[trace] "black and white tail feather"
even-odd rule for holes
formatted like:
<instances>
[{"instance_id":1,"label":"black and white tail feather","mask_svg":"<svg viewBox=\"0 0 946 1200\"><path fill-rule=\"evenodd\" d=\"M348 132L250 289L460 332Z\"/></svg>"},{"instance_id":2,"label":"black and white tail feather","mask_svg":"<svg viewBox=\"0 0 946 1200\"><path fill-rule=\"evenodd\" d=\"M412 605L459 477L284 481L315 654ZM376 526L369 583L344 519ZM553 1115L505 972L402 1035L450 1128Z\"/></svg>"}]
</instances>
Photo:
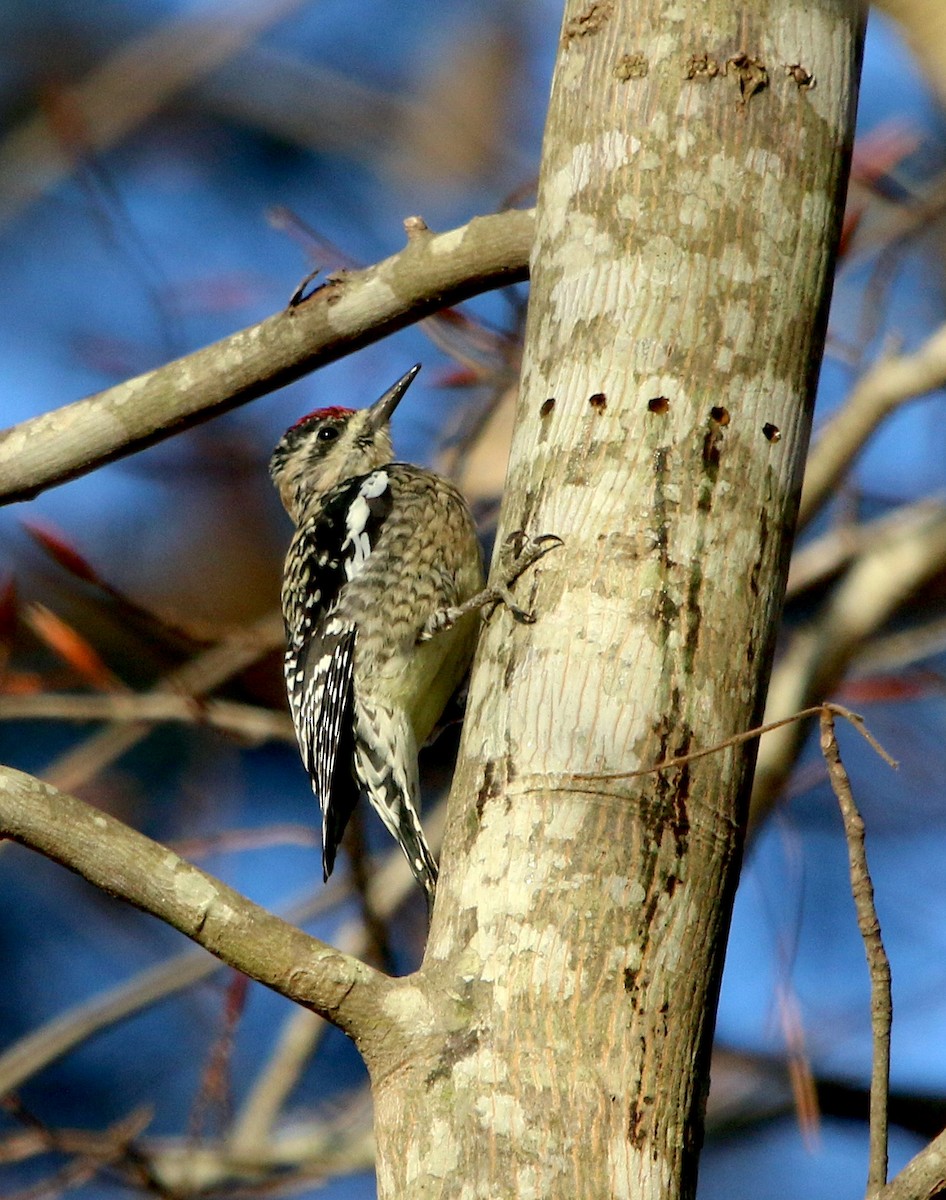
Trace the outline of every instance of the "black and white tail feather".
<instances>
[{"instance_id":1,"label":"black and white tail feather","mask_svg":"<svg viewBox=\"0 0 946 1200\"><path fill-rule=\"evenodd\" d=\"M356 704L355 723L360 735L355 744L354 774L385 826L404 851L414 875L432 902L438 875L437 865L426 840L420 819L417 802L420 792L417 764L417 747L413 731L404 710L369 704Z\"/></svg>"}]
</instances>

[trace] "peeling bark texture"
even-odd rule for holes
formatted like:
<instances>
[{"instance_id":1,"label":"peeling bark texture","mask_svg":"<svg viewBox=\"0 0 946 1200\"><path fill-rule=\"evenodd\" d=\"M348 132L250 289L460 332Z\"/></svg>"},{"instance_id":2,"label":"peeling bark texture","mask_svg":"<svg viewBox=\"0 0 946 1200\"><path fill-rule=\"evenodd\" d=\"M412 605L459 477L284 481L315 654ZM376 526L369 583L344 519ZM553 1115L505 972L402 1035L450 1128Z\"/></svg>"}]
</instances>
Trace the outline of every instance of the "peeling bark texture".
<instances>
[{"instance_id":1,"label":"peeling bark texture","mask_svg":"<svg viewBox=\"0 0 946 1200\"><path fill-rule=\"evenodd\" d=\"M424 967L386 996L386 1016L401 1031L365 1048L374 1080L380 1197L691 1197L694 1192L715 1005L739 862L754 749L751 744L640 779L613 777L704 747L752 726L761 714L782 598L823 336L853 127L863 15L845 0L567 0L543 152L523 377L500 532L556 533L565 542L515 586L539 616L535 626L516 625L501 609L490 618L481 642L448 822L436 908Z\"/></svg>"}]
</instances>

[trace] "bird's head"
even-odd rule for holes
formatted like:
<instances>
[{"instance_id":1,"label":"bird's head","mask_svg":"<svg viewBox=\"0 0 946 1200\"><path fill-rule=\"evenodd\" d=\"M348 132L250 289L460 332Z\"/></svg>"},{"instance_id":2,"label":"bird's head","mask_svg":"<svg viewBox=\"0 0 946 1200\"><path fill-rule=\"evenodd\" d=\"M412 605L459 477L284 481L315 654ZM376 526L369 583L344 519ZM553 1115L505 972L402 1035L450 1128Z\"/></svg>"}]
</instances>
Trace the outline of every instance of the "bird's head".
<instances>
[{"instance_id":1,"label":"bird's head","mask_svg":"<svg viewBox=\"0 0 946 1200\"><path fill-rule=\"evenodd\" d=\"M311 502L345 479L364 474L391 461L393 452L389 429L390 417L420 369L417 363L369 408L356 410L335 406L318 409L303 417L288 429L276 446L269 464L269 471L289 515L299 524Z\"/></svg>"}]
</instances>

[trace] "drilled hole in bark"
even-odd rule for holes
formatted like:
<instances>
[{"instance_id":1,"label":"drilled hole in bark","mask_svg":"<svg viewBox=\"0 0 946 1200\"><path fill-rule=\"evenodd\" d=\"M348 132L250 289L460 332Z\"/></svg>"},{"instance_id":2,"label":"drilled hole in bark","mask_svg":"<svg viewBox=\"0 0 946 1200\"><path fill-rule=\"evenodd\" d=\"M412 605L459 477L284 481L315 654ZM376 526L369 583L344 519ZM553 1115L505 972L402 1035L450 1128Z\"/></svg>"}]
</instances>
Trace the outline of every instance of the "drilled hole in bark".
<instances>
[{"instance_id":1,"label":"drilled hole in bark","mask_svg":"<svg viewBox=\"0 0 946 1200\"><path fill-rule=\"evenodd\" d=\"M607 399L605 393L599 392L590 396L588 401L592 408L599 412L603 412L607 406Z\"/></svg>"},{"instance_id":2,"label":"drilled hole in bark","mask_svg":"<svg viewBox=\"0 0 946 1200\"><path fill-rule=\"evenodd\" d=\"M544 418L551 414L556 403L555 398L549 398L544 401L540 407L540 416Z\"/></svg>"},{"instance_id":3,"label":"drilled hole in bark","mask_svg":"<svg viewBox=\"0 0 946 1200\"><path fill-rule=\"evenodd\" d=\"M714 406L710 411L711 419L722 426L728 425L730 421L730 413L725 407L719 406Z\"/></svg>"},{"instance_id":4,"label":"drilled hole in bark","mask_svg":"<svg viewBox=\"0 0 946 1200\"><path fill-rule=\"evenodd\" d=\"M781 432L777 425L770 423L764 423L762 431L767 440L774 443L779 441L781 437Z\"/></svg>"},{"instance_id":5,"label":"drilled hole in bark","mask_svg":"<svg viewBox=\"0 0 946 1200\"><path fill-rule=\"evenodd\" d=\"M663 414L667 412L670 406L670 400L663 396L657 396L648 400L647 405L649 412L656 414Z\"/></svg>"}]
</instances>

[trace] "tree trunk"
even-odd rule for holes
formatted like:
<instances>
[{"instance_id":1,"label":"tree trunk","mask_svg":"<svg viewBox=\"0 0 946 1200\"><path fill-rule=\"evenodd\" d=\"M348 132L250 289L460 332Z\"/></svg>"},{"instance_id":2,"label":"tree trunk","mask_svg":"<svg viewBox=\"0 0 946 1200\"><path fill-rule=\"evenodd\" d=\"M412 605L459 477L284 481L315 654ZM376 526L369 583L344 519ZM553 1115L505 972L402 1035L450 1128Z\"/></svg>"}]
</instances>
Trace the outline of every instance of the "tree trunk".
<instances>
[{"instance_id":1,"label":"tree trunk","mask_svg":"<svg viewBox=\"0 0 946 1200\"><path fill-rule=\"evenodd\" d=\"M516 586L538 614L535 626L518 625L501 609L491 617L481 643L451 805L431 939L421 972L395 986L384 1002L392 1027L359 1038L374 1080L380 1197L678 1197L694 1191L715 1006L740 855L754 749L748 745L635 778L627 774L708 746L751 726L761 713L781 604L822 343L852 133L863 19L846 0L568 0L543 150L524 368L501 529L558 534L565 543Z\"/></svg>"}]
</instances>

